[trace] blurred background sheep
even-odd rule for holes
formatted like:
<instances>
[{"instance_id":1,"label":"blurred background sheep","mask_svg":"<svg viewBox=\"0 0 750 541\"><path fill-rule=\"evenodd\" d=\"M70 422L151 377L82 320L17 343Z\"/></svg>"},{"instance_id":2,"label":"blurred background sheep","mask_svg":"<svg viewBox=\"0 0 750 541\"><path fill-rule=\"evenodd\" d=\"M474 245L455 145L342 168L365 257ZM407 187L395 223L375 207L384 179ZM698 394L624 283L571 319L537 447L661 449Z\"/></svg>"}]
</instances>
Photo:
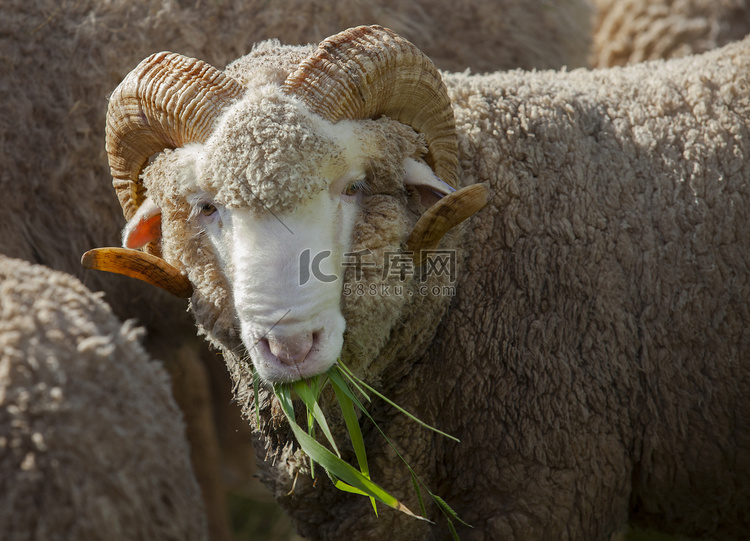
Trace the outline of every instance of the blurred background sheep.
<instances>
[{"instance_id":1,"label":"blurred background sheep","mask_svg":"<svg viewBox=\"0 0 750 541\"><path fill-rule=\"evenodd\" d=\"M746 0L593 0L596 10L590 61L592 67L603 67L630 64L648 60L664 59L701 53L740 39L750 32L750 3Z\"/></svg>"},{"instance_id":2,"label":"blurred background sheep","mask_svg":"<svg viewBox=\"0 0 750 541\"><path fill-rule=\"evenodd\" d=\"M70 275L0 255L0 522L4 541L49 540L72 541L113 541L207 539L206 514L198 485L192 470L182 417L170 391L169 378L162 365L150 359L139 342L143 333L131 323L120 324L109 306Z\"/></svg>"}]
</instances>

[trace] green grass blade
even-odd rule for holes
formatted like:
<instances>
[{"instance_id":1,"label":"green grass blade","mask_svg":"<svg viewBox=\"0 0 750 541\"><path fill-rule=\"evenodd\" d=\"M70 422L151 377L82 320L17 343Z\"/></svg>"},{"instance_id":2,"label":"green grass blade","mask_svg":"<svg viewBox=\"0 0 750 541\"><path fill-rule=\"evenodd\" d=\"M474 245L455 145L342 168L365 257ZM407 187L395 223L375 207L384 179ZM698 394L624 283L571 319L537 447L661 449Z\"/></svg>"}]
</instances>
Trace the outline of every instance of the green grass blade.
<instances>
[{"instance_id":1,"label":"green grass blade","mask_svg":"<svg viewBox=\"0 0 750 541\"><path fill-rule=\"evenodd\" d=\"M369 470L364 442L356 413L352 402L338 386L334 384L334 390L336 394L355 453L360 470L363 474L369 478Z\"/></svg>"},{"instance_id":2,"label":"green grass blade","mask_svg":"<svg viewBox=\"0 0 750 541\"><path fill-rule=\"evenodd\" d=\"M333 476L330 476L335 487L340 490L351 493L355 494L370 497L367 493L352 486L343 482L343 481L337 479Z\"/></svg>"},{"instance_id":3,"label":"green grass blade","mask_svg":"<svg viewBox=\"0 0 750 541\"><path fill-rule=\"evenodd\" d=\"M462 520L458 515L442 498L431 492L430 491L430 495L433 499L438 505L443 513L445 514L448 521L452 525L451 519L455 520L463 524L468 527L474 527Z\"/></svg>"},{"instance_id":4,"label":"green grass blade","mask_svg":"<svg viewBox=\"0 0 750 541\"><path fill-rule=\"evenodd\" d=\"M361 410L366 411L364 406L350 388L349 384L351 381L341 370L338 366L334 366L326 373L330 379L331 383L337 385L342 392ZM370 398L365 395L365 398L368 402Z\"/></svg>"},{"instance_id":5,"label":"green grass blade","mask_svg":"<svg viewBox=\"0 0 750 541\"><path fill-rule=\"evenodd\" d=\"M300 430L302 430L297 423L291 394L292 390L289 385L281 384L274 384L273 387L274 392L279 400L281 407L293 429L296 427ZM310 460L310 473L312 478L314 479L314 462L308 453L308 457ZM295 435L297 433L295 429Z\"/></svg>"},{"instance_id":6,"label":"green grass blade","mask_svg":"<svg viewBox=\"0 0 750 541\"><path fill-rule=\"evenodd\" d=\"M342 460L311 437L295 422L290 390L287 386L275 385L274 389L277 393L282 409L289 420L295 436L302 449L311 459L319 464L332 475L369 496L392 508L403 512L413 517L425 520L424 518L414 514L396 498L381 487L365 477L362 473Z\"/></svg>"},{"instance_id":7,"label":"green grass blade","mask_svg":"<svg viewBox=\"0 0 750 541\"><path fill-rule=\"evenodd\" d=\"M418 498L423 519L431 523L433 522L426 518L426 510L419 485L422 485L444 515L448 523L454 537L458 541L460 541L453 525L451 518L455 519L468 527L473 528L473 526L463 521L453 509L441 498L429 490L424 483L417 475L405 459L366 410L363 409L363 413L372 421L375 427L395 453L408 469L412 477L412 481Z\"/></svg>"},{"instance_id":8,"label":"green grass blade","mask_svg":"<svg viewBox=\"0 0 750 541\"><path fill-rule=\"evenodd\" d=\"M311 461L311 466L316 463L323 467L334 485L339 490L369 497L377 516L377 501L422 520L432 522L425 518L426 508L420 486L425 489L445 517L453 539L459 540L453 520L457 521L469 527L445 501L428 489L381 429L349 386L351 384L366 400L371 401L364 389L374 394L422 426L455 441L459 440L423 422L358 378L347 368L339 363L327 372L327 378L316 378L287 385L275 385L274 390L299 444ZM364 442L356 412L355 405L367 416L389 445L409 470L423 516L416 515L383 488L371 481ZM329 382L331 383L340 406L361 472L341 459L324 415L317 401L323 388ZM309 434L296 423L292 399L292 388L307 407ZM335 454L315 440L312 430L315 424L321 427L334 450Z\"/></svg>"},{"instance_id":9,"label":"green grass blade","mask_svg":"<svg viewBox=\"0 0 750 541\"><path fill-rule=\"evenodd\" d=\"M380 486L372 482L354 468L340 459L330 451L321 445L297 425L291 425L295 435L303 450L316 462L336 477L342 480L347 484L374 498L388 506L406 513L412 516L417 517L393 496Z\"/></svg>"},{"instance_id":10,"label":"green grass blade","mask_svg":"<svg viewBox=\"0 0 750 541\"><path fill-rule=\"evenodd\" d=\"M450 519L446 517L446 520L452 537L454 541L460 541L457 531L454 524L453 523Z\"/></svg>"},{"instance_id":11,"label":"green grass blade","mask_svg":"<svg viewBox=\"0 0 750 541\"><path fill-rule=\"evenodd\" d=\"M353 405L352 394L342 377L337 372L335 368L330 371L336 373L331 377L331 382L344 419L361 473L371 480L364 441L358 419ZM378 514L376 500L371 497L371 501L376 517Z\"/></svg>"},{"instance_id":12,"label":"green grass blade","mask_svg":"<svg viewBox=\"0 0 750 541\"><path fill-rule=\"evenodd\" d=\"M427 515L419 485L423 486L433 500L437 505L441 512L446 518L453 537L458 540L458 537L451 519L457 520L468 527L474 527L461 519L458 515L443 499L431 492L419 478L411 467L361 403L354 402L370 420L388 444L409 470L412 476L412 481L414 485L420 505L420 510L423 517ZM341 365L348 373L341 371L345 375L355 377L350 371ZM336 383L336 376L331 378L332 382ZM404 410L396 405L397 409L405 413ZM382 397L381 394L373 390L375 394ZM394 404L391 400L385 399L390 404ZM435 430L438 433L443 434L441 431ZM417 419L420 424L425 424Z\"/></svg>"},{"instance_id":13,"label":"green grass blade","mask_svg":"<svg viewBox=\"0 0 750 541\"><path fill-rule=\"evenodd\" d=\"M340 480L336 478L328 472L327 472L333 483L335 487L339 490L350 493L364 496L369 497L375 513L376 517L379 515L375 498L360 490L352 486L347 484Z\"/></svg>"},{"instance_id":14,"label":"green grass blade","mask_svg":"<svg viewBox=\"0 0 750 541\"><path fill-rule=\"evenodd\" d=\"M317 391L313 389L307 381L300 380L292 383L293 388L300 397L307 408L308 414L308 424L309 434L314 437L314 428L313 418L321 429L337 456L340 457L340 453L336 445L335 441L328 425L324 414L317 401L322 386L313 384L317 389Z\"/></svg>"},{"instance_id":15,"label":"green grass blade","mask_svg":"<svg viewBox=\"0 0 750 541\"><path fill-rule=\"evenodd\" d=\"M337 479L329 473L329 477L330 477L335 487L339 490L350 493L364 496L369 497L372 507L377 518L379 515L377 507L377 500L373 497L362 491Z\"/></svg>"},{"instance_id":16,"label":"green grass blade","mask_svg":"<svg viewBox=\"0 0 750 541\"><path fill-rule=\"evenodd\" d=\"M346 376L347 379L356 389L364 398L367 402L371 402L370 398L362 387L357 384L358 380L348 368L342 364L340 359L337 364L332 367L327 373L330 378L332 373L337 373L341 375ZM348 385L342 387L348 389Z\"/></svg>"},{"instance_id":17,"label":"green grass blade","mask_svg":"<svg viewBox=\"0 0 750 541\"><path fill-rule=\"evenodd\" d=\"M374 497L370 497L371 504L373 508L376 517L379 516L378 510L377 507L377 502L375 498Z\"/></svg>"},{"instance_id":18,"label":"green grass blade","mask_svg":"<svg viewBox=\"0 0 750 541\"><path fill-rule=\"evenodd\" d=\"M420 482L414 471L409 468L411 476L414 489L417 496L420 507L420 511L422 516L427 516L427 513L420 487L419 486Z\"/></svg>"},{"instance_id":19,"label":"green grass blade","mask_svg":"<svg viewBox=\"0 0 750 541\"><path fill-rule=\"evenodd\" d=\"M363 438L356 413L354 409L353 400L354 397L339 374L332 374L331 380L335 394L339 403L356 457L362 473L369 478L369 468L367 462L367 457Z\"/></svg>"},{"instance_id":20,"label":"green grass blade","mask_svg":"<svg viewBox=\"0 0 750 541\"><path fill-rule=\"evenodd\" d=\"M291 395L291 389L285 385L275 384L273 387L274 391L280 402L281 407L287 417L292 425L297 426Z\"/></svg>"},{"instance_id":21,"label":"green grass blade","mask_svg":"<svg viewBox=\"0 0 750 541\"><path fill-rule=\"evenodd\" d=\"M342 369L342 373L346 375L352 383L356 385L358 383L369 391L371 392L408 417L422 426L443 436L456 442L460 443L459 439L436 428L429 425L410 413L366 383L358 378L347 368L343 364L339 363Z\"/></svg>"}]
</instances>

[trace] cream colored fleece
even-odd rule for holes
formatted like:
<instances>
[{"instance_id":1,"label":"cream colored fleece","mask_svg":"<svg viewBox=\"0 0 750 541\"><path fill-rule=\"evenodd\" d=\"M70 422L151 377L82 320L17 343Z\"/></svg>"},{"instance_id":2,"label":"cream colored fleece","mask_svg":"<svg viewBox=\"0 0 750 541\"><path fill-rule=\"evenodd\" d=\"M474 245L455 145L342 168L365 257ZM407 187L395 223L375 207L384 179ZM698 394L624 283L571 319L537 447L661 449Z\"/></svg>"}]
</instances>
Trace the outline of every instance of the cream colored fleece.
<instances>
[{"instance_id":1,"label":"cream colored fleece","mask_svg":"<svg viewBox=\"0 0 750 541\"><path fill-rule=\"evenodd\" d=\"M3 541L183 540L208 538L205 510L192 468L181 414L170 393L169 378L161 365L148 357L140 343L142 332L130 323L122 325L104 302L71 276L0 255L0 521Z\"/></svg>"},{"instance_id":2,"label":"cream colored fleece","mask_svg":"<svg viewBox=\"0 0 750 541\"><path fill-rule=\"evenodd\" d=\"M223 489L217 466L217 428L204 422L218 417L223 441L234 441L233 449L223 449L224 467L247 484L256 483L247 462L249 431L242 432L236 409L225 396L231 394L225 370L214 353L198 346L193 325L184 303L139 282L80 269L80 254L94 247L118 245L124 220L112 190L103 141L108 95L138 62L153 52L166 49L205 59L220 67L251 49L253 43L268 38L281 38L288 43L312 43L354 24L379 23L404 33L427 50L445 69L481 71L515 67L538 68L584 65L590 37L589 9L586 0L563 0L552 5L548 0L466 0L462 2L411 1L305 0L107 0L2 0L0 7L0 97L6 105L0 119L0 216L0 253L43 264L79 276L92 290L104 292L119 318L137 318L148 330L147 346L174 374L183 374L193 385L175 390L185 408L198 413L188 421L202 486L214 504L214 539L226 539L226 510L215 495ZM218 389L225 393L211 404L210 392ZM225 461L228 454L238 457L231 465Z\"/></svg>"}]
</instances>

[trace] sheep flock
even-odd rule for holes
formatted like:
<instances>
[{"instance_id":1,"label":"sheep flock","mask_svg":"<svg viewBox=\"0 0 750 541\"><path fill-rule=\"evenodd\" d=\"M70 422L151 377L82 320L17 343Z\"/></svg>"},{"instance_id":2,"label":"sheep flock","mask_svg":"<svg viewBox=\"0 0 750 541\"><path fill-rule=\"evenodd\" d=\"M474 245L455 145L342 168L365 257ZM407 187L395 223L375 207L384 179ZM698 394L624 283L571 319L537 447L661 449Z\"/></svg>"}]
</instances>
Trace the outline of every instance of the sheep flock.
<instances>
[{"instance_id":1,"label":"sheep flock","mask_svg":"<svg viewBox=\"0 0 750 541\"><path fill-rule=\"evenodd\" d=\"M750 7L744 2L601 0L467 2L240 2L12 2L0 7L0 94L9 106L0 121L0 183L8 195L0 201L0 480L4 533L8 539L233 539L292 534L238 532L243 513L268 488L301 535L314 539L443 539L448 530L385 510L376 518L366 501L337 491L323 478L313 483L269 390L261 389L260 411L255 412L249 359L259 367L279 362L265 379L285 378L309 349L334 348L359 375L429 422L462 438L459 445L423 433L383 405L371 411L415 468L474 528L459 529L461 539L600 539L623 534L629 524L701 539L742 539L750 536L750 408L746 391L750 378L750 234L748 230L750 74ZM309 283L299 291L334 291L329 309L341 315L341 341L299 322L261 337L241 303L260 299L241 280L241 266L265 284L267 296L293 303L282 283L285 251L264 249L264 238L247 234L280 235L277 224L257 220L259 201L301 232L286 250L327 247L306 217L322 200L314 180L295 189L295 178L315 179L321 163L338 172L346 197L333 245L378 261L355 280L391 293L395 284L449 295L347 295ZM430 78L442 84L455 136L432 136L427 125L387 112L340 119L303 91L319 42L359 24L379 24L408 39ZM150 149L126 179L114 165L107 108L120 100L115 89L144 58L164 49L199 59L230 88L204 134ZM134 208L147 196L159 211L162 225L147 249L181 269L195 290L189 303L134 280L80 269L80 255L93 247L118 245L122 227L139 228L126 204L124 218L110 181L119 177ZM437 198L458 207L468 186L480 183L488 189L490 205L431 245L451 254L457 274L404 278L377 266L412 243ZM374 471L410 505L410 476L394 467L394 454L364 427ZM229 235L248 240L250 258L233 249ZM268 136L285 123L288 137ZM113 131L128 138L126 120ZM355 281L350 267L342 282Z\"/></svg>"}]
</instances>

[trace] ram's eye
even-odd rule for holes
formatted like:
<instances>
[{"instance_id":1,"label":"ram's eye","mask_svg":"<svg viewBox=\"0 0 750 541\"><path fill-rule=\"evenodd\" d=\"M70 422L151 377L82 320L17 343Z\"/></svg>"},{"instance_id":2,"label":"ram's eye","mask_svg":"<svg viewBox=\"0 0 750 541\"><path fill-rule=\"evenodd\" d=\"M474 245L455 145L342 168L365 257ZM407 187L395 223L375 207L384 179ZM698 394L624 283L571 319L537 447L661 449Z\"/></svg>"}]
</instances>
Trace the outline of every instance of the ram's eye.
<instances>
[{"instance_id":1,"label":"ram's eye","mask_svg":"<svg viewBox=\"0 0 750 541\"><path fill-rule=\"evenodd\" d=\"M206 216L210 216L214 214L217 210L213 204L204 202L198 205L198 209L201 215Z\"/></svg>"},{"instance_id":2,"label":"ram's eye","mask_svg":"<svg viewBox=\"0 0 750 541\"><path fill-rule=\"evenodd\" d=\"M361 190L363 186L363 181L356 181L347 185L342 194L348 196L353 196L357 194Z\"/></svg>"}]
</instances>

